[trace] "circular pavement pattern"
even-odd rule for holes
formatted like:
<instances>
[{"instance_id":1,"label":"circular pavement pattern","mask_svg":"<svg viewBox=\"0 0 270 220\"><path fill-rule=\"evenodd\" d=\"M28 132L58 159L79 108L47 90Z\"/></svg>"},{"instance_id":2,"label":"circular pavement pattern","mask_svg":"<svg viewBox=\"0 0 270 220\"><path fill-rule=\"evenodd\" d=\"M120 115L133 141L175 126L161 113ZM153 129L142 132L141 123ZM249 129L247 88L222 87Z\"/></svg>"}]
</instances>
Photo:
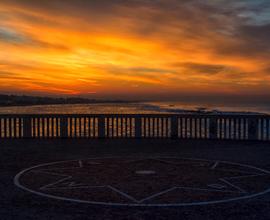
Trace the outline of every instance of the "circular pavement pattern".
<instances>
[{"instance_id":1,"label":"circular pavement pattern","mask_svg":"<svg viewBox=\"0 0 270 220\"><path fill-rule=\"evenodd\" d=\"M178 206L203 205L219 203L251 198L270 192L270 172L253 166L222 161L215 161L185 158L92 158L43 164L21 171L14 179L14 184L25 190L39 195L56 199L78 202L96 204L126 206Z\"/></svg>"}]
</instances>

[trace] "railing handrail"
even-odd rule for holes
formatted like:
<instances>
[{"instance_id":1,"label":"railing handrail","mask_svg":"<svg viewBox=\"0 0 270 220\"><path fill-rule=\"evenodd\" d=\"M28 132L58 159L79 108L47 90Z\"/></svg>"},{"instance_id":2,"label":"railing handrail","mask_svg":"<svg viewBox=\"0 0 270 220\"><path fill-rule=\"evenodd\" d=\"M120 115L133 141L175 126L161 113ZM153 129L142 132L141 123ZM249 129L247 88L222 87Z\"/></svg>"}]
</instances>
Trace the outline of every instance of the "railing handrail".
<instances>
[{"instance_id":1,"label":"railing handrail","mask_svg":"<svg viewBox=\"0 0 270 220\"><path fill-rule=\"evenodd\" d=\"M270 115L266 114L216 114L188 113L182 113L184 114L178 113L179 114L171 113L152 113L154 114L148 113L142 113L138 114L128 113L120 114L122 113L111 113L91 114L93 113L85 114L86 113L80 114L71 114L73 113L67 114L56 113L36 114L21 114L15 113L13 114L0 114L0 118L13 117L33 118L36 117L60 117L58 118L65 117L181 117L186 118L184 117L205 118L270 118Z\"/></svg>"}]
</instances>

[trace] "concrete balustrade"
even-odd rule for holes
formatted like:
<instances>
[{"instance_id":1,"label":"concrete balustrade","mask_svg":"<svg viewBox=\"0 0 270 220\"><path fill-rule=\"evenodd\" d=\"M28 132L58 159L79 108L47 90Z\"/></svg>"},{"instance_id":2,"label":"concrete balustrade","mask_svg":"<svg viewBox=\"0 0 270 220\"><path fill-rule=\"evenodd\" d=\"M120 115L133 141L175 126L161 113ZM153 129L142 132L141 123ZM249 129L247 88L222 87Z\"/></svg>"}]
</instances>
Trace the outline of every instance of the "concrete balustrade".
<instances>
[{"instance_id":1,"label":"concrete balustrade","mask_svg":"<svg viewBox=\"0 0 270 220\"><path fill-rule=\"evenodd\" d=\"M85 138L161 138L184 139L217 139L240 140L253 140L270 141L270 115L218 115L196 114L94 114L55 115L51 114L45 115L15 115L0 115L0 138Z\"/></svg>"}]
</instances>

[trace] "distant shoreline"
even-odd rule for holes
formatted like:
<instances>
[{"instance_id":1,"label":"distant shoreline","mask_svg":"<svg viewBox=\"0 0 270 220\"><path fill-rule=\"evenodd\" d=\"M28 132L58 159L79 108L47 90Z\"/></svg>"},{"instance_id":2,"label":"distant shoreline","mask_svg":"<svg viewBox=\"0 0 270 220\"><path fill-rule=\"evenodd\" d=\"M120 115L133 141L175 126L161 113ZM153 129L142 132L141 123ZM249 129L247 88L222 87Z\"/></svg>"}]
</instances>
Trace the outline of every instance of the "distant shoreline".
<instances>
[{"instance_id":1,"label":"distant shoreline","mask_svg":"<svg viewBox=\"0 0 270 220\"><path fill-rule=\"evenodd\" d=\"M0 109L4 110L5 108L28 107L32 108L31 107L35 108L36 107L49 106L53 107L54 106L59 106L64 105L63 108L67 105L73 105L74 108L76 104L77 105L88 105L105 104L103 105L110 104L141 104L141 106L138 106L138 111L142 110L147 112L144 113L148 114L180 114L178 115L185 114L192 114L197 115L195 114L216 115L265 115L266 113L255 112L249 111L228 111L209 109L201 110L187 109L175 108L177 109L172 109L164 107L161 107L157 105L148 104L144 102L137 102L113 101L107 102L103 101L103 102L81 103L60 103L46 104L24 105L18 105L0 106ZM105 114L120 114L122 113L112 112L106 112ZM0 111L0 115L5 113L1 112ZM62 114L69 114L67 113L59 113ZM133 114L137 114L135 113L130 113ZM148 113L148 111L150 112L152 113Z\"/></svg>"},{"instance_id":2,"label":"distant shoreline","mask_svg":"<svg viewBox=\"0 0 270 220\"><path fill-rule=\"evenodd\" d=\"M137 103L140 101L115 100L108 100L90 99L77 97L57 98L46 97L36 96L27 96L7 95L1 95L0 93L0 107L13 107L30 106L51 105L75 104L118 104L133 103Z\"/></svg>"},{"instance_id":3,"label":"distant shoreline","mask_svg":"<svg viewBox=\"0 0 270 220\"><path fill-rule=\"evenodd\" d=\"M80 102L76 103L48 103L32 104L20 104L4 105L0 104L0 108L5 107L33 107L38 106L55 105L81 105L98 104L124 104L141 103L138 101L96 101L98 102L81 103Z\"/></svg>"},{"instance_id":4,"label":"distant shoreline","mask_svg":"<svg viewBox=\"0 0 270 220\"><path fill-rule=\"evenodd\" d=\"M118 105L123 105L128 111L134 111L134 113L141 112L161 113L180 114L189 114L224 115L235 115L239 114L246 115L252 115L269 114L269 110L267 113L256 109L253 110L249 109L234 109L223 109L218 106L214 106L210 107L198 104L190 108L186 108L182 106L178 106L173 103L168 102L165 106L164 104L161 105L152 101L121 100L97 99L90 99L78 97L55 98L49 97L32 96L2 95L0 93L0 104L1 114L6 111L5 108L9 112L8 108L17 108L21 107L32 108L39 108L38 112L39 111L43 112L44 108L46 109L45 105L46 106L58 108L62 105L71 105L67 109L75 107L75 105L93 105L93 109L96 104L105 105L105 109L110 113L116 113L115 109L110 108L110 107L106 109L106 105ZM136 110L132 109L127 109L131 106L124 106L130 104L136 104ZM100 109L96 112L102 112L104 108Z\"/></svg>"}]
</instances>

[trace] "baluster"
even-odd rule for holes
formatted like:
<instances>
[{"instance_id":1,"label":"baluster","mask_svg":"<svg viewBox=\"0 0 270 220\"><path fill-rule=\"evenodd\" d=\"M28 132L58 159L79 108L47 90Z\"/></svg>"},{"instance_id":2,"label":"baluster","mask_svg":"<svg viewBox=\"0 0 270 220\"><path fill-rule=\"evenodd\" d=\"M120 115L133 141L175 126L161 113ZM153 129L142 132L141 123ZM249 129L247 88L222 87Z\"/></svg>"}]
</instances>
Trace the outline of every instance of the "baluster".
<instances>
[{"instance_id":1,"label":"baluster","mask_svg":"<svg viewBox=\"0 0 270 220\"><path fill-rule=\"evenodd\" d=\"M119 119L119 125L120 137L125 138L126 137L125 126L125 119L122 115Z\"/></svg>"},{"instance_id":2,"label":"baluster","mask_svg":"<svg viewBox=\"0 0 270 220\"><path fill-rule=\"evenodd\" d=\"M13 117L12 120L11 124L12 128L12 133L11 138L16 138L16 118Z\"/></svg>"},{"instance_id":3,"label":"baluster","mask_svg":"<svg viewBox=\"0 0 270 220\"><path fill-rule=\"evenodd\" d=\"M152 138L152 130L153 132L152 125L152 117L149 117L149 137Z\"/></svg>"},{"instance_id":4,"label":"baluster","mask_svg":"<svg viewBox=\"0 0 270 220\"><path fill-rule=\"evenodd\" d=\"M105 138L105 118L103 116L99 116L98 121L98 137L101 138Z\"/></svg>"},{"instance_id":5,"label":"baluster","mask_svg":"<svg viewBox=\"0 0 270 220\"><path fill-rule=\"evenodd\" d=\"M86 133L87 131L87 138L90 138L91 137L90 130L91 129L90 126L90 117L87 116L87 123L86 121L87 125L86 123L87 129Z\"/></svg>"},{"instance_id":6,"label":"baluster","mask_svg":"<svg viewBox=\"0 0 270 220\"><path fill-rule=\"evenodd\" d=\"M49 124L48 117L45 118L46 126L46 137L49 138Z\"/></svg>"},{"instance_id":7,"label":"baluster","mask_svg":"<svg viewBox=\"0 0 270 220\"><path fill-rule=\"evenodd\" d=\"M85 139L87 136L86 131L87 133L86 128L87 130L86 121L86 117L84 115L83 119L84 123L84 134L83 135Z\"/></svg>"},{"instance_id":8,"label":"baluster","mask_svg":"<svg viewBox=\"0 0 270 220\"><path fill-rule=\"evenodd\" d=\"M11 118L9 118L7 119L8 127L8 138L11 138L12 134L11 120Z\"/></svg>"},{"instance_id":9,"label":"baluster","mask_svg":"<svg viewBox=\"0 0 270 220\"><path fill-rule=\"evenodd\" d=\"M26 117L28 118L23 118L23 137L26 138L31 138L32 136L32 125L31 127L32 122L31 118Z\"/></svg>"},{"instance_id":10,"label":"baluster","mask_svg":"<svg viewBox=\"0 0 270 220\"><path fill-rule=\"evenodd\" d=\"M74 137L77 138L78 136L78 127L77 126L78 122L77 121L78 119L75 115L74 120Z\"/></svg>"},{"instance_id":11,"label":"baluster","mask_svg":"<svg viewBox=\"0 0 270 220\"><path fill-rule=\"evenodd\" d=\"M192 138L194 138L194 140L197 136L196 132L197 132L196 118L193 118L192 125Z\"/></svg>"},{"instance_id":12,"label":"baluster","mask_svg":"<svg viewBox=\"0 0 270 220\"><path fill-rule=\"evenodd\" d=\"M11 127L12 129L11 138L16 138L16 117L13 117L11 120Z\"/></svg>"},{"instance_id":13,"label":"baluster","mask_svg":"<svg viewBox=\"0 0 270 220\"><path fill-rule=\"evenodd\" d=\"M131 121L130 117L128 117L126 122L127 124L127 133L128 137L131 137L131 130L130 132L131 128L131 124L130 121Z\"/></svg>"},{"instance_id":14,"label":"baluster","mask_svg":"<svg viewBox=\"0 0 270 220\"><path fill-rule=\"evenodd\" d=\"M243 135L243 139L246 140L247 138L247 122L246 118L243 118L243 130L244 134Z\"/></svg>"},{"instance_id":15,"label":"baluster","mask_svg":"<svg viewBox=\"0 0 270 220\"><path fill-rule=\"evenodd\" d=\"M152 129L151 130L151 135L153 139L155 136L155 130L154 117L151 117L151 125Z\"/></svg>"},{"instance_id":16,"label":"baluster","mask_svg":"<svg viewBox=\"0 0 270 220\"><path fill-rule=\"evenodd\" d=\"M241 136L240 133L241 135L240 130L240 120L241 119L237 118L237 135L239 137L237 137L239 141Z\"/></svg>"},{"instance_id":17,"label":"baluster","mask_svg":"<svg viewBox=\"0 0 270 220\"><path fill-rule=\"evenodd\" d=\"M207 139L208 138L207 129L207 118L203 118L202 121L202 135L204 139Z\"/></svg>"},{"instance_id":18,"label":"baluster","mask_svg":"<svg viewBox=\"0 0 270 220\"><path fill-rule=\"evenodd\" d=\"M20 138L20 134L19 125L19 118L16 118L15 124L16 132L16 138Z\"/></svg>"},{"instance_id":19,"label":"baluster","mask_svg":"<svg viewBox=\"0 0 270 220\"><path fill-rule=\"evenodd\" d=\"M144 118L145 126L145 137L148 138L149 136L148 123L148 118Z\"/></svg>"},{"instance_id":20,"label":"baluster","mask_svg":"<svg viewBox=\"0 0 270 220\"><path fill-rule=\"evenodd\" d=\"M37 118L35 119L36 127L36 133L37 131L36 136L38 138L40 138L40 127L39 118Z\"/></svg>"},{"instance_id":21,"label":"baluster","mask_svg":"<svg viewBox=\"0 0 270 220\"><path fill-rule=\"evenodd\" d=\"M221 139L222 139L222 120L220 117L218 120L218 138Z\"/></svg>"},{"instance_id":22,"label":"baluster","mask_svg":"<svg viewBox=\"0 0 270 220\"><path fill-rule=\"evenodd\" d=\"M194 120L195 125L194 123L194 128L195 132L194 130L195 133L194 138L198 139L196 138L198 138L198 134L197 131L198 133L197 128L198 127L197 124L198 122L196 117Z\"/></svg>"},{"instance_id":23,"label":"baluster","mask_svg":"<svg viewBox=\"0 0 270 220\"><path fill-rule=\"evenodd\" d=\"M241 130L241 140L245 139L244 138L244 123L243 118L240 118L240 123L241 127L240 132Z\"/></svg>"},{"instance_id":24,"label":"baluster","mask_svg":"<svg viewBox=\"0 0 270 220\"><path fill-rule=\"evenodd\" d=\"M210 118L209 131L210 135L210 139L217 139L218 137L218 123L216 118Z\"/></svg>"},{"instance_id":25,"label":"baluster","mask_svg":"<svg viewBox=\"0 0 270 220\"><path fill-rule=\"evenodd\" d=\"M125 125L126 137L130 137L128 135L128 118L125 118Z\"/></svg>"},{"instance_id":26,"label":"baluster","mask_svg":"<svg viewBox=\"0 0 270 220\"><path fill-rule=\"evenodd\" d=\"M97 123L98 119L99 118L94 117L96 118L92 118L93 128L93 133L94 137L96 137L97 139L98 135L98 129L97 131L98 121Z\"/></svg>"},{"instance_id":27,"label":"baluster","mask_svg":"<svg viewBox=\"0 0 270 220\"><path fill-rule=\"evenodd\" d=\"M234 118L234 136L236 141L238 139L238 135L237 124L237 118Z\"/></svg>"},{"instance_id":28,"label":"baluster","mask_svg":"<svg viewBox=\"0 0 270 220\"><path fill-rule=\"evenodd\" d=\"M43 137L46 138L47 137L46 130L45 118L43 116L42 120L43 130Z\"/></svg>"},{"instance_id":29,"label":"baluster","mask_svg":"<svg viewBox=\"0 0 270 220\"><path fill-rule=\"evenodd\" d=\"M113 138L115 134L115 129L114 128L115 126L114 122L114 118L112 118L114 117L110 118L111 124L111 137Z\"/></svg>"},{"instance_id":30,"label":"baluster","mask_svg":"<svg viewBox=\"0 0 270 220\"><path fill-rule=\"evenodd\" d=\"M3 133L2 124L2 118L0 116L0 138L3 138L2 131Z\"/></svg>"},{"instance_id":31,"label":"baluster","mask_svg":"<svg viewBox=\"0 0 270 220\"><path fill-rule=\"evenodd\" d=\"M142 118L143 122L143 135L142 135L145 139L146 135L146 121L144 117Z\"/></svg>"},{"instance_id":32,"label":"baluster","mask_svg":"<svg viewBox=\"0 0 270 220\"><path fill-rule=\"evenodd\" d=\"M128 130L127 123L127 117L125 117L124 120L124 124L125 136L127 139L128 135L127 128ZM142 121L142 118L141 119Z\"/></svg>"},{"instance_id":33,"label":"baluster","mask_svg":"<svg viewBox=\"0 0 270 220\"><path fill-rule=\"evenodd\" d=\"M54 136L54 119L52 116L50 119L50 137L53 138Z\"/></svg>"},{"instance_id":34,"label":"baluster","mask_svg":"<svg viewBox=\"0 0 270 220\"><path fill-rule=\"evenodd\" d=\"M67 117L62 116L60 119L60 137L63 138L67 138L68 136L68 121Z\"/></svg>"},{"instance_id":35,"label":"baluster","mask_svg":"<svg viewBox=\"0 0 270 220\"><path fill-rule=\"evenodd\" d=\"M81 138L82 136L82 118L80 117L78 117L78 127L79 125L78 129L79 127L78 132L79 132L78 137Z\"/></svg>"},{"instance_id":36,"label":"baluster","mask_svg":"<svg viewBox=\"0 0 270 220\"><path fill-rule=\"evenodd\" d=\"M118 118L116 115L115 119L116 133L116 138L120 137L119 136L119 125L118 121L119 123Z\"/></svg>"},{"instance_id":37,"label":"baluster","mask_svg":"<svg viewBox=\"0 0 270 220\"><path fill-rule=\"evenodd\" d=\"M226 129L226 118L223 118L222 121L223 137L223 139L226 139L227 132Z\"/></svg>"},{"instance_id":38,"label":"baluster","mask_svg":"<svg viewBox=\"0 0 270 220\"><path fill-rule=\"evenodd\" d=\"M19 116L18 120L17 124L18 122L18 138L21 138L22 137L21 130L21 119ZM0 133L1 131L1 124L0 126ZM0 136L1 138L1 133ZM0 118L0 120L1 120L1 119Z\"/></svg>"},{"instance_id":39,"label":"baluster","mask_svg":"<svg viewBox=\"0 0 270 220\"><path fill-rule=\"evenodd\" d=\"M179 138L183 139L181 138L183 138L182 131L182 117L179 117L178 120L178 134Z\"/></svg>"},{"instance_id":40,"label":"baluster","mask_svg":"<svg viewBox=\"0 0 270 220\"><path fill-rule=\"evenodd\" d=\"M263 117L261 120L261 132L262 140L265 140L265 121Z\"/></svg>"},{"instance_id":41,"label":"baluster","mask_svg":"<svg viewBox=\"0 0 270 220\"><path fill-rule=\"evenodd\" d=\"M266 119L267 125L266 130L267 136L267 140L270 140L270 120L268 118Z\"/></svg>"},{"instance_id":42,"label":"baluster","mask_svg":"<svg viewBox=\"0 0 270 220\"><path fill-rule=\"evenodd\" d=\"M142 125L141 117L136 117L135 120L135 137L137 138L141 138L142 137L142 133L141 129Z\"/></svg>"},{"instance_id":43,"label":"baluster","mask_svg":"<svg viewBox=\"0 0 270 220\"><path fill-rule=\"evenodd\" d=\"M54 118L55 122L55 137L58 137L59 135L59 123L57 122L59 122L57 117Z\"/></svg>"},{"instance_id":44,"label":"baluster","mask_svg":"<svg viewBox=\"0 0 270 220\"><path fill-rule=\"evenodd\" d=\"M123 117L121 117L123 116L119 117L118 122L119 120L119 137L123 138L124 136L123 135L123 131L122 126L123 128Z\"/></svg>"},{"instance_id":45,"label":"baluster","mask_svg":"<svg viewBox=\"0 0 270 220\"><path fill-rule=\"evenodd\" d=\"M31 124L32 126L31 125L32 129L32 137L35 137L35 118L32 118L31 120Z\"/></svg>"},{"instance_id":46,"label":"baluster","mask_svg":"<svg viewBox=\"0 0 270 220\"><path fill-rule=\"evenodd\" d=\"M231 131L231 127L232 123L231 122L231 118L228 118L228 124L229 128L228 126L228 131L229 135L228 133L228 139L230 139L231 141L232 137L231 134L232 136Z\"/></svg>"},{"instance_id":47,"label":"baluster","mask_svg":"<svg viewBox=\"0 0 270 220\"><path fill-rule=\"evenodd\" d=\"M113 135L113 118L110 117L109 122L110 120L110 136L112 139Z\"/></svg>"},{"instance_id":48,"label":"baluster","mask_svg":"<svg viewBox=\"0 0 270 220\"><path fill-rule=\"evenodd\" d=\"M159 138L162 138L163 137L162 133L163 135L162 131L164 131L162 129L163 117L162 117L158 119L158 123L159 133Z\"/></svg>"},{"instance_id":49,"label":"baluster","mask_svg":"<svg viewBox=\"0 0 270 220\"><path fill-rule=\"evenodd\" d=\"M184 138L187 138L187 119L185 116L183 119L184 124L184 128L183 133L184 131L183 135L184 133Z\"/></svg>"},{"instance_id":50,"label":"baluster","mask_svg":"<svg viewBox=\"0 0 270 220\"><path fill-rule=\"evenodd\" d=\"M156 139L157 135L157 128L158 130L157 125L157 119L155 116L153 119L153 135Z\"/></svg>"},{"instance_id":51,"label":"baluster","mask_svg":"<svg viewBox=\"0 0 270 220\"><path fill-rule=\"evenodd\" d=\"M197 124L198 128L198 137L199 139L203 139L202 130L203 130L202 127L202 122L203 118L198 118L198 126Z\"/></svg>"}]
</instances>

